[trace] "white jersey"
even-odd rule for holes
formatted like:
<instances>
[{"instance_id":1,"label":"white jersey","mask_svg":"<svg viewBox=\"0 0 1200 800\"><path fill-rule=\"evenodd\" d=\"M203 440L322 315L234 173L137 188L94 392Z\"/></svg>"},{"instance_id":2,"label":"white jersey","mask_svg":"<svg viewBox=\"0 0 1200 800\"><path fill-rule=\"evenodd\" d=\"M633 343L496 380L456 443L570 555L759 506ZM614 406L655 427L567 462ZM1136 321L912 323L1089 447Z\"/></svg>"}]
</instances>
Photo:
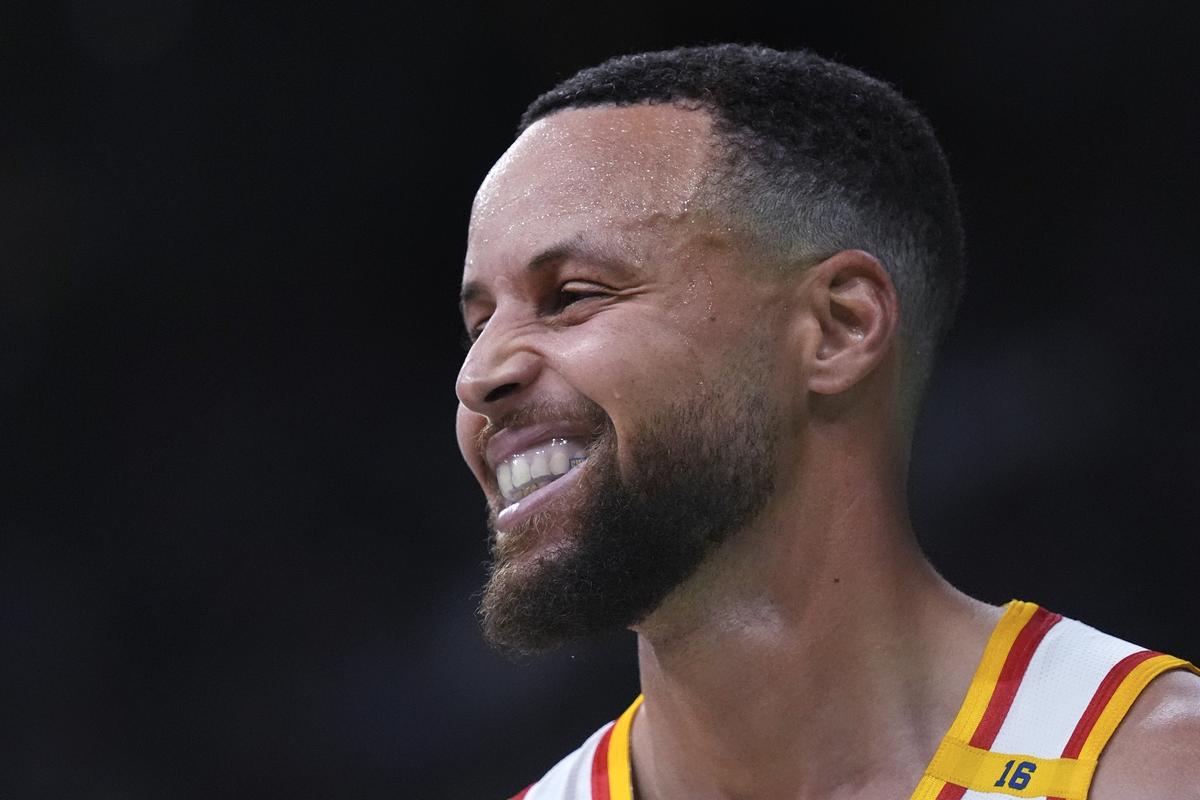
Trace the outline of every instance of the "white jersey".
<instances>
[{"instance_id":1,"label":"white jersey","mask_svg":"<svg viewBox=\"0 0 1200 800\"><path fill-rule=\"evenodd\" d=\"M1142 690L1159 674L1178 667L1200 672L1185 661L1133 645L1029 603L1012 601L993 631L958 714L913 793L910 800L996 800L1007 797L1047 800L1086 800L1100 753ZM641 702L640 696L620 718L595 732L580 748L511 800L634 800L628 742L632 721Z\"/></svg>"}]
</instances>

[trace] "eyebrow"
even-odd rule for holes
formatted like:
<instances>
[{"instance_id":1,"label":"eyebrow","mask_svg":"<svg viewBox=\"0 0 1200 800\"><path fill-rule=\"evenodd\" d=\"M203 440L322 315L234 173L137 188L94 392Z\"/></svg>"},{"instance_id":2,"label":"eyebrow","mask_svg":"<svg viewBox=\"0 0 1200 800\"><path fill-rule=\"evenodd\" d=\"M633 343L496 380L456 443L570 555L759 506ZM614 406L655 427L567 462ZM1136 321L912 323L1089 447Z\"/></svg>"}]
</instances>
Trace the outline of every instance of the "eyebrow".
<instances>
[{"instance_id":1,"label":"eyebrow","mask_svg":"<svg viewBox=\"0 0 1200 800\"><path fill-rule=\"evenodd\" d=\"M627 256L620 252L620 248L607 243L602 244L579 235L551 246L541 251L526 264L526 272L537 272L569 260L582 261L617 275L627 276L636 272L636 267ZM466 305L487 292L480 282L468 281L462 285L459 304L460 312L465 316Z\"/></svg>"}]
</instances>

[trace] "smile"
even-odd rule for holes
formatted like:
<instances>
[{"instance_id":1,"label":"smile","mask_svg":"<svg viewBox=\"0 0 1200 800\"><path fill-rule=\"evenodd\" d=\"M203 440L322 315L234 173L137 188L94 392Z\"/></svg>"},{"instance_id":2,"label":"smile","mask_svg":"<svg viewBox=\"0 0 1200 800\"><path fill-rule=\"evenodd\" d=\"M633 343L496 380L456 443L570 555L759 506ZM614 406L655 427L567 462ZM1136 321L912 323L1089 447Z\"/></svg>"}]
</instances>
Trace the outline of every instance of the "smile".
<instances>
[{"instance_id":1,"label":"smile","mask_svg":"<svg viewBox=\"0 0 1200 800\"><path fill-rule=\"evenodd\" d=\"M533 445L505 458L496 466L495 475L499 490L506 506L511 506L529 496L534 492L553 483L586 461L585 445L582 441L559 438L553 438Z\"/></svg>"}]
</instances>

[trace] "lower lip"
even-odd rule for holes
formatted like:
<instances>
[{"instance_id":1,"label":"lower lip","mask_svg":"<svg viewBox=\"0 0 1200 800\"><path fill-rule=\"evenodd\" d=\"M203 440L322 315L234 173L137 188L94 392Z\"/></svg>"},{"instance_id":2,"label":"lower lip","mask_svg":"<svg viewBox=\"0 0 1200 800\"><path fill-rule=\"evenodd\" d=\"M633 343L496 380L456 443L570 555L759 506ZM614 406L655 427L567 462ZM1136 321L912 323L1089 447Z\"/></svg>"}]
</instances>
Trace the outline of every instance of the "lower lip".
<instances>
[{"instance_id":1,"label":"lower lip","mask_svg":"<svg viewBox=\"0 0 1200 800\"><path fill-rule=\"evenodd\" d=\"M533 492L524 498L500 511L496 518L496 530L501 533L530 516L576 483L586 463L571 469L561 477Z\"/></svg>"}]
</instances>

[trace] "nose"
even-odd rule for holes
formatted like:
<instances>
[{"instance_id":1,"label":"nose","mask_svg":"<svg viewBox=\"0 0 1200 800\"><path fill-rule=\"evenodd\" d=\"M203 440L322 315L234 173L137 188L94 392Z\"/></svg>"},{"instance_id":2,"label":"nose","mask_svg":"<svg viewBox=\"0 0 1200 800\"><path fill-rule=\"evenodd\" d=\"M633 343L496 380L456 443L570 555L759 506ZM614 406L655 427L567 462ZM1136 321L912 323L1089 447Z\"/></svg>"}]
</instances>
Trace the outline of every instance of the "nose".
<instances>
[{"instance_id":1,"label":"nose","mask_svg":"<svg viewBox=\"0 0 1200 800\"><path fill-rule=\"evenodd\" d=\"M468 353L460 370L456 384L456 393L461 403L471 411L489 417L495 416L508 400L517 396L535 381L541 368L541 359L537 353L524 346L493 323L489 323Z\"/></svg>"}]
</instances>

